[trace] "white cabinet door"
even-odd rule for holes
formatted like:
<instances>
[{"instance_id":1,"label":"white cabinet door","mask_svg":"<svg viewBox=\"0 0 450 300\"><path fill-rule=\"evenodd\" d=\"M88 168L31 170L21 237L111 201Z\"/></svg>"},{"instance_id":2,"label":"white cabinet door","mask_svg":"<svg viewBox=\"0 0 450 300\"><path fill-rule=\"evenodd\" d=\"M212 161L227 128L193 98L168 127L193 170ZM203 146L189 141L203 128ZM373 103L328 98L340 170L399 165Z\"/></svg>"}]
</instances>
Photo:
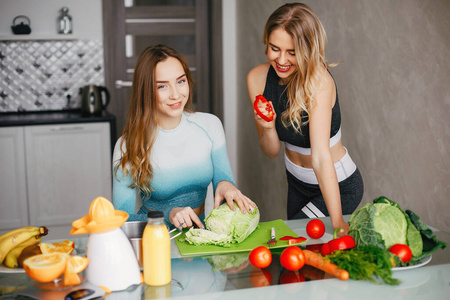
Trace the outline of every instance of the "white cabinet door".
<instances>
[{"instance_id":1,"label":"white cabinet door","mask_svg":"<svg viewBox=\"0 0 450 300\"><path fill-rule=\"evenodd\" d=\"M111 160L109 123L87 123L29 126L25 127L27 174L30 224L34 226L66 225L83 216L88 214L90 204L95 197L102 196L111 201Z\"/></svg>"},{"instance_id":2,"label":"white cabinet door","mask_svg":"<svg viewBox=\"0 0 450 300\"><path fill-rule=\"evenodd\" d=\"M24 141L24 127L2 127L0 130L0 230L4 230L13 229L28 225L27 193L26 188L25 158Z\"/></svg>"}]
</instances>

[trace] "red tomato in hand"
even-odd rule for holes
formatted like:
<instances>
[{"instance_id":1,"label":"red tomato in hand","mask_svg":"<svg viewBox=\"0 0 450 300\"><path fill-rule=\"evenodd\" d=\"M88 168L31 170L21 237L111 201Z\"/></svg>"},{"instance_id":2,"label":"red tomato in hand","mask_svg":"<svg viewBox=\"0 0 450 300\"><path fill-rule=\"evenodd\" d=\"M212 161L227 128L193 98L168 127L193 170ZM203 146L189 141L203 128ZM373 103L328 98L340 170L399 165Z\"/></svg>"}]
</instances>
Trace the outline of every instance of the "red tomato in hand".
<instances>
[{"instance_id":1,"label":"red tomato in hand","mask_svg":"<svg viewBox=\"0 0 450 300\"><path fill-rule=\"evenodd\" d=\"M305 261L306 261L305 255L301 249L299 247L295 246L291 246L283 250L283 251L280 257L280 261L282 266L286 269L292 271L296 271L300 269L305 265Z\"/></svg>"},{"instance_id":2,"label":"red tomato in hand","mask_svg":"<svg viewBox=\"0 0 450 300\"><path fill-rule=\"evenodd\" d=\"M318 239L322 237L324 235L325 231L325 226L323 222L319 219L311 219L313 220L309 221L306 227L306 231L309 237L310 237L313 239Z\"/></svg>"},{"instance_id":3,"label":"red tomato in hand","mask_svg":"<svg viewBox=\"0 0 450 300\"><path fill-rule=\"evenodd\" d=\"M410 261L412 257L412 252L409 246L405 244L395 244L390 247L389 251L400 258L405 263Z\"/></svg>"},{"instance_id":4,"label":"red tomato in hand","mask_svg":"<svg viewBox=\"0 0 450 300\"><path fill-rule=\"evenodd\" d=\"M249 255L249 259L251 264L255 267L258 268L265 268L269 266L271 264L272 260L272 255L270 251L267 247L263 246L259 246L251 251Z\"/></svg>"}]
</instances>

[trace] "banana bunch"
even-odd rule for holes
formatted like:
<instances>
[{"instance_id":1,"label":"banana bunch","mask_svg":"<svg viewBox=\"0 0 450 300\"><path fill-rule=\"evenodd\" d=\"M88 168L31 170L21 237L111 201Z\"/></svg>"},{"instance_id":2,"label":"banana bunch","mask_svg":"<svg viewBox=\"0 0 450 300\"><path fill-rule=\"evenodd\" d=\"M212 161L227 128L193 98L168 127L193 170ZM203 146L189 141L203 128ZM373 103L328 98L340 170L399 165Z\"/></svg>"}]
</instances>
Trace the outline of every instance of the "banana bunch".
<instances>
[{"instance_id":1,"label":"banana bunch","mask_svg":"<svg viewBox=\"0 0 450 300\"><path fill-rule=\"evenodd\" d=\"M23 250L29 246L39 244L42 236L44 236L48 233L48 229L43 226L39 227L31 226L16 229L6 233L0 236L0 263L4 262L5 266L13 268L18 266L17 260Z\"/></svg>"}]
</instances>

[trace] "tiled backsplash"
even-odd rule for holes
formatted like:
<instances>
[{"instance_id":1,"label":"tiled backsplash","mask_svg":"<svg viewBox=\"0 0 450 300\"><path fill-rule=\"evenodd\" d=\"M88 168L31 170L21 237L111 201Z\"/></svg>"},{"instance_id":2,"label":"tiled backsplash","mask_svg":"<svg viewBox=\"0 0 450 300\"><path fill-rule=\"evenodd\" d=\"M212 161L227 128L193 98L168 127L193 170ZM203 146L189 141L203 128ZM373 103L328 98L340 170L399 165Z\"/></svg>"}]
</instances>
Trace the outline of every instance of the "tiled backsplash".
<instances>
[{"instance_id":1,"label":"tiled backsplash","mask_svg":"<svg viewBox=\"0 0 450 300\"><path fill-rule=\"evenodd\" d=\"M104 85L104 73L103 46L101 41L89 40L60 40L42 41L0 41L0 112L47 111L70 109L75 109L80 107L79 89L87 84Z\"/></svg>"}]
</instances>

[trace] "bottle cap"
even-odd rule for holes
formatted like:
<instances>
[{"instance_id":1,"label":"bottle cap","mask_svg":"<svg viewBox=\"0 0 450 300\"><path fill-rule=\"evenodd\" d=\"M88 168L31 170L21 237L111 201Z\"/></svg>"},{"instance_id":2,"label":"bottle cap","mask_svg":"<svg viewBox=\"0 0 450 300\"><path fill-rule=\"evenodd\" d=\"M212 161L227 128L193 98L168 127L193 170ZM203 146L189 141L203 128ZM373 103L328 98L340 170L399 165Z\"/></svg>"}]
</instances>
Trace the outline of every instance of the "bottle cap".
<instances>
[{"instance_id":1,"label":"bottle cap","mask_svg":"<svg viewBox=\"0 0 450 300\"><path fill-rule=\"evenodd\" d=\"M164 213L161 211L149 211L148 214L148 218L160 218L164 217Z\"/></svg>"}]
</instances>

